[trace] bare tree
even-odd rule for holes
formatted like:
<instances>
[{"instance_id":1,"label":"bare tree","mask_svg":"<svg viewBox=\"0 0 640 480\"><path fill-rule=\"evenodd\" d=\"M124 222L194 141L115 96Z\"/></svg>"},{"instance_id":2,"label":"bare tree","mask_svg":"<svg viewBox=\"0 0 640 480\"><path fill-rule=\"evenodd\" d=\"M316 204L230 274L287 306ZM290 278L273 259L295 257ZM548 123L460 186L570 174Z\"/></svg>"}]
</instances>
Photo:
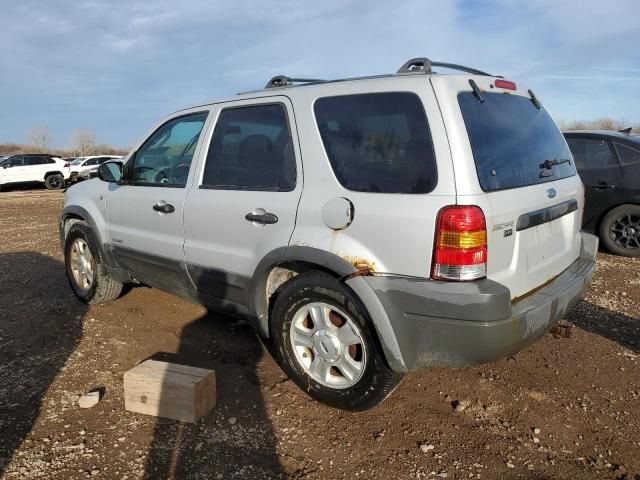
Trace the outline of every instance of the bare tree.
<instances>
[{"instance_id":1,"label":"bare tree","mask_svg":"<svg viewBox=\"0 0 640 480\"><path fill-rule=\"evenodd\" d=\"M44 152L48 151L50 144L52 140L52 136L47 125L35 125L28 130L27 135L27 139L29 144L33 146L36 150L40 152Z\"/></svg>"},{"instance_id":2,"label":"bare tree","mask_svg":"<svg viewBox=\"0 0 640 480\"><path fill-rule=\"evenodd\" d=\"M633 123L622 120L616 120L609 118L601 118L593 120L579 120L568 122L560 122L559 126L563 130L620 130L631 126L633 132L640 133L640 123Z\"/></svg>"},{"instance_id":3,"label":"bare tree","mask_svg":"<svg viewBox=\"0 0 640 480\"><path fill-rule=\"evenodd\" d=\"M73 131L70 138L70 147L76 155L81 156L90 155L94 153L96 144L96 138L94 130L80 128Z\"/></svg>"}]
</instances>

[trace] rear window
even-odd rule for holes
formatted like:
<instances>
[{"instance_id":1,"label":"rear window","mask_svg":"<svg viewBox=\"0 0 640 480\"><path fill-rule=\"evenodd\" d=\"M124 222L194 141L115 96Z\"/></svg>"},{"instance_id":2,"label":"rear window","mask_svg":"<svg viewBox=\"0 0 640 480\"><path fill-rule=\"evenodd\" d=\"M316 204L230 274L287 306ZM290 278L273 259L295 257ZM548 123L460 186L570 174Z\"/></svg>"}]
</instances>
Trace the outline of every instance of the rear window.
<instances>
[{"instance_id":1,"label":"rear window","mask_svg":"<svg viewBox=\"0 0 640 480\"><path fill-rule=\"evenodd\" d=\"M333 170L338 180L345 188L355 191L383 193L428 193L435 188L437 181L437 172L434 152L425 112L420 100L414 93L400 92L350 95L320 98L315 102L314 111L324 146Z\"/></svg>"},{"instance_id":2,"label":"rear window","mask_svg":"<svg viewBox=\"0 0 640 480\"><path fill-rule=\"evenodd\" d=\"M480 102L473 92L462 92L457 96L468 134L476 166L479 181L483 191L494 191L538 184L576 175L576 170L570 152L562 135L544 108L537 109L529 98L510 94L482 92L484 102ZM548 169L542 164L547 160L558 161Z\"/></svg>"},{"instance_id":3,"label":"rear window","mask_svg":"<svg viewBox=\"0 0 640 480\"><path fill-rule=\"evenodd\" d=\"M640 164L640 151L636 150L622 144L616 143L616 147L622 164L626 166L627 165L636 165ZM640 142L638 146L640 148Z\"/></svg>"}]
</instances>

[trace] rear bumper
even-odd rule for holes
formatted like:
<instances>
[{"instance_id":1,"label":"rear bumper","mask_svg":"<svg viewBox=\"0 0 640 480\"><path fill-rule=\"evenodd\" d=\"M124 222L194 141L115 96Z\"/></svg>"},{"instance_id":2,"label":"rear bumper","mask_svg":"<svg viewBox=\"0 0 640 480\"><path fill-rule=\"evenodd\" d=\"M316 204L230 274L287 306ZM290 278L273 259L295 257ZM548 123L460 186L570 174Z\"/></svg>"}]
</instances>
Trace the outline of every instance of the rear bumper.
<instances>
[{"instance_id":1,"label":"rear bumper","mask_svg":"<svg viewBox=\"0 0 640 480\"><path fill-rule=\"evenodd\" d=\"M424 279L389 276L355 277L347 281L369 309L388 362L394 370L405 371L428 366L446 366L457 367L489 362L515 354L542 336L560 320L584 295L593 275L598 244L597 237L583 232L580 257L568 268L543 287L515 303L511 302L509 288L489 279L464 283L440 282Z\"/></svg>"}]
</instances>

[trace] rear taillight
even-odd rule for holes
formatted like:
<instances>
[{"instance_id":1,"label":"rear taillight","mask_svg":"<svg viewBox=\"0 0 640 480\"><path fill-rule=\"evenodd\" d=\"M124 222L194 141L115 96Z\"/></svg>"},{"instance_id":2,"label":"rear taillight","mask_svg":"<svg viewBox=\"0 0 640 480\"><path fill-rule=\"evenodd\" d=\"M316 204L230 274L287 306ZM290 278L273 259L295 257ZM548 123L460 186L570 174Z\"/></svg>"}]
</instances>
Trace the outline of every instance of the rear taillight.
<instances>
[{"instance_id":1,"label":"rear taillight","mask_svg":"<svg viewBox=\"0 0 640 480\"><path fill-rule=\"evenodd\" d=\"M486 276L487 247L487 238L485 217L481 209L476 206L446 206L439 211L437 222L431 275L433 279L462 281L479 279Z\"/></svg>"},{"instance_id":2,"label":"rear taillight","mask_svg":"<svg viewBox=\"0 0 640 480\"><path fill-rule=\"evenodd\" d=\"M65 163L64 166L64 168L68 168L70 167L70 163Z\"/></svg>"}]
</instances>

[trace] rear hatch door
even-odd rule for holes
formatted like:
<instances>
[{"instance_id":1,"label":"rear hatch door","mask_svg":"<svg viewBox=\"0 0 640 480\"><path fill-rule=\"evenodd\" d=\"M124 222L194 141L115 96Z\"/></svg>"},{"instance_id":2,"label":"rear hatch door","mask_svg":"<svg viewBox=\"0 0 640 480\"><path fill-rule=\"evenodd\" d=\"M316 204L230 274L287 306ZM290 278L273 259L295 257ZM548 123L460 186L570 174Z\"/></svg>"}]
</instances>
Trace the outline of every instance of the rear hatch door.
<instances>
[{"instance_id":1,"label":"rear hatch door","mask_svg":"<svg viewBox=\"0 0 640 480\"><path fill-rule=\"evenodd\" d=\"M521 297L556 277L578 258L580 249L580 226L583 203L583 188L565 140L543 105L525 89L491 77L446 77L432 79L450 135L459 204L479 205L485 213L488 237L487 277L509 287L512 298Z\"/></svg>"}]
</instances>

